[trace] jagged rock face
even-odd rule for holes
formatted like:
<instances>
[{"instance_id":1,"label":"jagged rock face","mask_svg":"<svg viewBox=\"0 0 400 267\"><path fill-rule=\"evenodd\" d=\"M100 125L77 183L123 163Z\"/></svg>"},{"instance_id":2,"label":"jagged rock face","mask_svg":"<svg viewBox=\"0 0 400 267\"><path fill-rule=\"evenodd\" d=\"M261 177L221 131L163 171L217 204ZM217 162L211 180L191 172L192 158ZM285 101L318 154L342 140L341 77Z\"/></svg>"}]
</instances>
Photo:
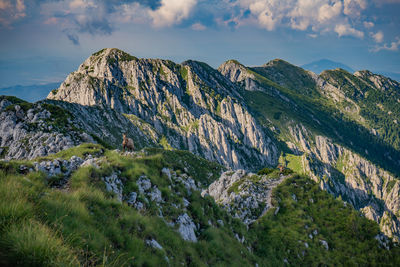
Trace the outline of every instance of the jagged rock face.
<instances>
[{"instance_id":1,"label":"jagged rock face","mask_svg":"<svg viewBox=\"0 0 400 267\"><path fill-rule=\"evenodd\" d=\"M157 141L159 139L159 135L152 126L133 115L122 114L108 107L101 108L94 106L86 106L74 103L70 103L62 101L47 100L44 102L56 105L70 112L73 116L72 123L76 128L83 129L87 133L93 136L97 136L97 138L114 147L122 147L122 134L126 132L128 136L133 139L135 148L137 151L145 147L151 147L158 146Z\"/></svg>"},{"instance_id":2,"label":"jagged rock face","mask_svg":"<svg viewBox=\"0 0 400 267\"><path fill-rule=\"evenodd\" d=\"M334 143L327 137L312 134L303 125L298 125L289 128L293 137L293 141L297 146L297 150L304 153L301 158L304 171L317 182L319 183L321 188L326 190L336 196L340 196L345 200L351 203L355 208L360 210L364 213L366 217L379 223L383 232L388 236L398 240L400 236L399 218L398 217L400 209L400 181L386 171L378 167L362 157L346 148Z\"/></svg>"},{"instance_id":3,"label":"jagged rock face","mask_svg":"<svg viewBox=\"0 0 400 267\"><path fill-rule=\"evenodd\" d=\"M7 160L14 159L31 159L57 152L74 146L84 142L95 142L88 134L79 132L78 130L67 125L57 125L57 116L53 114L39 103L33 105L26 111L18 105L11 106L10 102L6 100L2 100L0 104L4 109L0 110L0 153L1 157Z\"/></svg>"},{"instance_id":4,"label":"jagged rock face","mask_svg":"<svg viewBox=\"0 0 400 267\"><path fill-rule=\"evenodd\" d=\"M316 133L296 121L290 120L283 124L285 134L283 138L288 147L298 158L299 171L306 173L319 183L321 188L336 196L340 196L364 213L366 217L379 223L383 232L388 236L398 240L400 236L399 219L399 205L400 201L399 182L393 175L371 163L371 162L341 145L334 143L331 139ZM283 61L275 60L263 66L248 69L249 76L252 70L269 79L294 91L313 92L319 97L332 100L341 112L365 127L369 127L366 119L361 115L363 102L368 96L367 90L371 94L380 90L394 92L398 86L395 82L378 75L373 74L367 71L356 72L354 76L342 70L325 71L320 75L302 70ZM239 77L244 77L244 67L237 63L234 68L228 61L227 67L220 67L220 71L233 82L242 83ZM241 75L231 75L240 71ZM266 93L270 88L263 88ZM312 115L311 120L317 120ZM307 78L301 78L304 74ZM368 156L368 150L364 153Z\"/></svg>"},{"instance_id":5,"label":"jagged rock face","mask_svg":"<svg viewBox=\"0 0 400 267\"><path fill-rule=\"evenodd\" d=\"M361 71L354 72L354 76L358 77L364 80L364 81L368 81L372 83L375 87L380 89L383 90L388 90L391 88L395 88L400 89L400 83L396 81L387 78L381 75L375 74L369 71L365 70Z\"/></svg>"},{"instance_id":6,"label":"jagged rock face","mask_svg":"<svg viewBox=\"0 0 400 267\"><path fill-rule=\"evenodd\" d=\"M231 81L235 81L243 84L246 90L252 91L263 90L255 81L255 79L254 74L248 72L248 70L242 65L238 62L233 60L229 60L221 65L218 69L219 73L220 72Z\"/></svg>"},{"instance_id":7,"label":"jagged rock face","mask_svg":"<svg viewBox=\"0 0 400 267\"><path fill-rule=\"evenodd\" d=\"M194 153L232 168L258 169L267 165L273 165L277 163L278 150L271 139L242 104L236 86L218 72L203 63L188 61L180 65L169 61L153 59L138 59L116 49L105 49L93 55L84 62L76 72L71 73L57 91L49 94L48 99L60 100L85 106L103 106L110 107L116 111L134 115L148 123L155 130L157 137L165 136L169 145L175 148L186 149Z\"/></svg>"}]
</instances>

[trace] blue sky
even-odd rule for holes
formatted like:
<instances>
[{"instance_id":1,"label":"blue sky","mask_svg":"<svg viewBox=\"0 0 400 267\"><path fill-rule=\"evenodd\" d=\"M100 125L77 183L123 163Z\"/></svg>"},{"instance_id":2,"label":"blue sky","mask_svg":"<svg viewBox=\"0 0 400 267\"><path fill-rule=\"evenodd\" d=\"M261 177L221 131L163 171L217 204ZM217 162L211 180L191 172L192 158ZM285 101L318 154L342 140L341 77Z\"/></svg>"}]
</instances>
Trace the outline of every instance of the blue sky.
<instances>
[{"instance_id":1,"label":"blue sky","mask_svg":"<svg viewBox=\"0 0 400 267\"><path fill-rule=\"evenodd\" d=\"M400 73L400 0L210 0L122 0L0 0L0 87L16 85L40 84L61 81L92 53L105 47L116 47L124 50L135 56L170 59L176 62L181 62L187 59L196 59L217 67L227 59L236 59L246 65L261 65L275 58L282 58L296 65L300 65L324 58L344 63L356 70L367 69L378 72Z\"/></svg>"}]
</instances>

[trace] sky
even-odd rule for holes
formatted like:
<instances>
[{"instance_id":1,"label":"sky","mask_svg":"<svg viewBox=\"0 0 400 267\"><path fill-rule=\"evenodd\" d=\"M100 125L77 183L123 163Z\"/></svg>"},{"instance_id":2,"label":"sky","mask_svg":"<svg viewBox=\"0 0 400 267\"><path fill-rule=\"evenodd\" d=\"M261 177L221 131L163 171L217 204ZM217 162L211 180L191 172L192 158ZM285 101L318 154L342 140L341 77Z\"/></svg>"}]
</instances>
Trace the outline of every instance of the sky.
<instances>
[{"instance_id":1,"label":"sky","mask_svg":"<svg viewBox=\"0 0 400 267\"><path fill-rule=\"evenodd\" d=\"M0 87L20 85L42 84L61 81L93 53L105 47L117 47L139 58L156 58L169 59L179 63L188 59L200 60L216 68L228 59L235 59L248 66L261 65L275 58L280 58L298 66L322 59L328 59L345 64L356 70L367 69L373 71L400 74L400 0L208 0L19 0L0 0Z\"/></svg>"}]
</instances>

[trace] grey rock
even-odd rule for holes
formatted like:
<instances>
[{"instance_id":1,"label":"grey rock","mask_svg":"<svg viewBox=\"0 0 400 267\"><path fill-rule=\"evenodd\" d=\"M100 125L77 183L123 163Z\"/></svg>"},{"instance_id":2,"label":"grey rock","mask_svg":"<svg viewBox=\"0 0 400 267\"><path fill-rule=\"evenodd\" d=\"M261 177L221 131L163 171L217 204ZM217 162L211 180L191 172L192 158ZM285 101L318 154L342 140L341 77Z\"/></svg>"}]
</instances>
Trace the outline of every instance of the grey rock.
<instances>
[{"instance_id":1,"label":"grey rock","mask_svg":"<svg viewBox=\"0 0 400 267\"><path fill-rule=\"evenodd\" d=\"M329 250L329 246L327 242L328 241L322 240L320 240L320 242L322 245L323 246L324 246L326 250Z\"/></svg>"},{"instance_id":2,"label":"grey rock","mask_svg":"<svg viewBox=\"0 0 400 267\"><path fill-rule=\"evenodd\" d=\"M177 224L179 225L178 231L183 239L187 241L196 242L197 242L197 238L195 234L196 229L196 225L194 224L192 219L186 214L188 213L184 213L184 214L179 216L177 220Z\"/></svg>"},{"instance_id":3,"label":"grey rock","mask_svg":"<svg viewBox=\"0 0 400 267\"><path fill-rule=\"evenodd\" d=\"M183 203L184 207L188 207L190 204L190 202L185 198L181 199L183 200Z\"/></svg>"},{"instance_id":4,"label":"grey rock","mask_svg":"<svg viewBox=\"0 0 400 267\"><path fill-rule=\"evenodd\" d=\"M127 198L127 203L130 205L134 205L134 204L136 201L137 197L137 193L135 192L130 192L130 193Z\"/></svg>"},{"instance_id":5,"label":"grey rock","mask_svg":"<svg viewBox=\"0 0 400 267\"><path fill-rule=\"evenodd\" d=\"M143 194L151 188L151 183L149 179L145 176L141 176L136 182L137 186L138 184L139 192Z\"/></svg>"},{"instance_id":6,"label":"grey rock","mask_svg":"<svg viewBox=\"0 0 400 267\"><path fill-rule=\"evenodd\" d=\"M106 187L106 190L110 192L114 192L116 194L117 198L121 203L122 201L123 184L122 182L116 173L114 173L110 176L104 177L102 178L105 183Z\"/></svg>"},{"instance_id":7,"label":"grey rock","mask_svg":"<svg viewBox=\"0 0 400 267\"><path fill-rule=\"evenodd\" d=\"M146 240L146 244L151 247L157 249L161 250L164 248L154 239L150 239L152 240Z\"/></svg>"},{"instance_id":8,"label":"grey rock","mask_svg":"<svg viewBox=\"0 0 400 267\"><path fill-rule=\"evenodd\" d=\"M207 189L202 191L202 196L209 195L213 197L217 203L221 204L232 216L241 219L246 225L250 224L263 215L272 207L271 198L272 190L284 180L288 176L282 176L276 179L271 179L264 176L259 176L242 170L236 170L236 172L230 171L222 173L219 179L213 182ZM249 178L257 176L259 182L255 183ZM234 184L239 184L237 189L233 189ZM276 214L279 210L279 207L275 212Z\"/></svg>"},{"instance_id":9,"label":"grey rock","mask_svg":"<svg viewBox=\"0 0 400 267\"><path fill-rule=\"evenodd\" d=\"M156 201L154 202L159 203L163 201L162 199L162 195L160 190L156 187L158 186L153 186L153 188L151 192L149 193L148 194L151 200L152 201Z\"/></svg>"},{"instance_id":10,"label":"grey rock","mask_svg":"<svg viewBox=\"0 0 400 267\"><path fill-rule=\"evenodd\" d=\"M79 132L75 130L62 128L69 125L63 126L59 129L54 129L50 122L54 119L49 111L45 110L40 104L36 103L25 113L20 106L16 105L15 108L8 111L0 111L0 147L8 147L7 152L4 156L5 159L26 159L30 160L39 157L58 152L83 142ZM87 141L93 141L93 138Z\"/></svg>"},{"instance_id":11,"label":"grey rock","mask_svg":"<svg viewBox=\"0 0 400 267\"><path fill-rule=\"evenodd\" d=\"M144 208L144 204L141 202L136 202L134 205L134 207L138 210L143 210Z\"/></svg>"}]
</instances>

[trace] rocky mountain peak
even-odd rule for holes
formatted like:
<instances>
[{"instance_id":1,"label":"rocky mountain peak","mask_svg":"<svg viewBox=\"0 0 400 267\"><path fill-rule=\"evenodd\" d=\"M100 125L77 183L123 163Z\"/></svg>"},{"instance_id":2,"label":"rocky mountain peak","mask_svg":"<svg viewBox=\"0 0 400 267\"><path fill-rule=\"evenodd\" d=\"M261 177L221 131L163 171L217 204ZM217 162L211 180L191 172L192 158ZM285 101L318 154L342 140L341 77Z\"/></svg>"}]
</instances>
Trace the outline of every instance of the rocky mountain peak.
<instances>
[{"instance_id":1,"label":"rocky mountain peak","mask_svg":"<svg viewBox=\"0 0 400 267\"><path fill-rule=\"evenodd\" d=\"M171 61L158 59L137 59L122 51L115 49L104 49L94 54L83 63L76 72L71 73L61 85L59 89L50 93L48 99L63 101L78 104L84 106L97 106L112 109L127 116L137 116L156 131L156 136L165 138L156 141L161 142L164 146L185 149L231 168L255 169L267 165L274 165L277 161L277 149L271 139L246 108L238 91L239 87L234 84L219 72L205 63L191 60L178 64Z\"/></svg>"},{"instance_id":2,"label":"rocky mountain peak","mask_svg":"<svg viewBox=\"0 0 400 267\"><path fill-rule=\"evenodd\" d=\"M255 79L254 75L249 72L246 67L239 62L235 60L228 60L219 66L218 71L224 75L226 77L233 82L237 82L248 81L251 79ZM246 86L247 89L250 89L250 87Z\"/></svg>"},{"instance_id":3,"label":"rocky mountain peak","mask_svg":"<svg viewBox=\"0 0 400 267\"><path fill-rule=\"evenodd\" d=\"M295 66L286 61L282 59L277 58L272 60L271 60L261 66L263 67L280 66L286 65Z\"/></svg>"}]
</instances>

